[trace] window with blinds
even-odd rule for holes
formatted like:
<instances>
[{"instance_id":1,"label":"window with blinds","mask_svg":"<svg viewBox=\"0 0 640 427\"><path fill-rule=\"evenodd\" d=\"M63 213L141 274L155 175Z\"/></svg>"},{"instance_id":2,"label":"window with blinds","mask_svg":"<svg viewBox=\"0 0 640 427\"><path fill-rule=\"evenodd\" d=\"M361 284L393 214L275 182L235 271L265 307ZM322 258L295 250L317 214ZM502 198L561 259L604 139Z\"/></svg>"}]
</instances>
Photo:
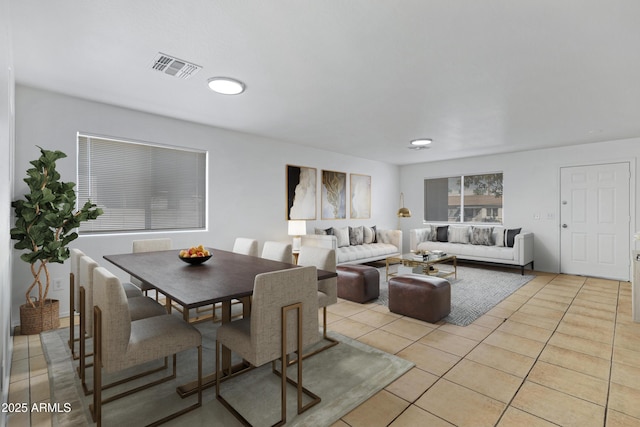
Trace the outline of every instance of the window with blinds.
<instances>
[{"instance_id":1,"label":"window with blinds","mask_svg":"<svg viewBox=\"0 0 640 427\"><path fill-rule=\"evenodd\" d=\"M207 151L156 145L145 143L78 134L78 202L80 206L89 199L105 211L96 221L83 222L79 230L80 234L174 230L205 229L206 223Z\"/></svg>"}]
</instances>

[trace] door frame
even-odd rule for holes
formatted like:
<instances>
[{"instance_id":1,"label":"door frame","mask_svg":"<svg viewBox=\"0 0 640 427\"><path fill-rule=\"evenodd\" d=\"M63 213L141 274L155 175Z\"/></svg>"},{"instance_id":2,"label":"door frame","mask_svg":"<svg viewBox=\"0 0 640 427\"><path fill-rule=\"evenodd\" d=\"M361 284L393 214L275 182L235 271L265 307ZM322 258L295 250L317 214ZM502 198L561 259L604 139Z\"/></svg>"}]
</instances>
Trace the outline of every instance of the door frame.
<instances>
[{"instance_id":1,"label":"door frame","mask_svg":"<svg viewBox=\"0 0 640 427\"><path fill-rule=\"evenodd\" d=\"M636 207L637 181L636 177L637 161L635 157L617 158L600 161L590 161L570 163L566 163L559 166L557 170L558 189L557 198L557 210L558 214L556 228L557 226L558 268L558 273L563 274L561 269L562 263L562 232L561 230L562 220L561 216L562 190L561 184L562 180L562 169L565 168L588 166L595 166L611 164L626 163L629 165L629 171L630 175L629 182L629 215L630 219L629 224L629 247L630 251L629 256L630 261L628 275L630 281L633 276L633 264L631 261L631 251L638 250L634 238L634 230L638 230L638 216L640 213Z\"/></svg>"}]
</instances>

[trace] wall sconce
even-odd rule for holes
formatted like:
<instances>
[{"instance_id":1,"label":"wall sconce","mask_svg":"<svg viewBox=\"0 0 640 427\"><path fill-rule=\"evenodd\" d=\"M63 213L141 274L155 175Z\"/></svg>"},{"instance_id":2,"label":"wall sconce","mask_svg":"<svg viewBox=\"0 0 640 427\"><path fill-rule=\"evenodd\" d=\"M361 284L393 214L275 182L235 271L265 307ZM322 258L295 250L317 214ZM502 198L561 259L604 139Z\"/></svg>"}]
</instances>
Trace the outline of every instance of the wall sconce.
<instances>
[{"instance_id":1,"label":"wall sconce","mask_svg":"<svg viewBox=\"0 0 640 427\"><path fill-rule=\"evenodd\" d=\"M404 207L404 196L402 192L401 191L400 200L400 206L401 206L396 215L400 218L406 218L411 217L411 212L408 208Z\"/></svg>"}]
</instances>

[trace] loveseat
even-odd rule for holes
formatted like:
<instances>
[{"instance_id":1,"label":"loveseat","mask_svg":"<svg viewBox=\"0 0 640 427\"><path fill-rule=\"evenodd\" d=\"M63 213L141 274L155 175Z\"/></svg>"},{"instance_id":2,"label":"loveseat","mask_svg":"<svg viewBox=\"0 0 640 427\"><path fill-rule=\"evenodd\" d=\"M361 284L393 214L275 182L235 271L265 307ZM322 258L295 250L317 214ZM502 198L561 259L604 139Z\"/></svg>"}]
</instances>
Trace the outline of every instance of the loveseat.
<instances>
[{"instance_id":1,"label":"loveseat","mask_svg":"<svg viewBox=\"0 0 640 427\"><path fill-rule=\"evenodd\" d=\"M424 228L410 229L410 250L414 251L419 250L429 251L434 250L441 250L450 255L455 255L459 259L519 266L524 275L524 267L530 264L532 270L534 266L534 235L530 232L524 232L519 228L509 228L502 226L455 224L432 223L434 224L425 224Z\"/></svg>"},{"instance_id":2,"label":"loveseat","mask_svg":"<svg viewBox=\"0 0 640 427\"><path fill-rule=\"evenodd\" d=\"M301 245L306 246L315 246L336 250L336 264L361 263L386 259L387 257L400 255L402 248L402 230L378 230L374 227L362 226L354 227L334 227L327 229L315 229L316 234L308 234L301 237Z\"/></svg>"}]
</instances>

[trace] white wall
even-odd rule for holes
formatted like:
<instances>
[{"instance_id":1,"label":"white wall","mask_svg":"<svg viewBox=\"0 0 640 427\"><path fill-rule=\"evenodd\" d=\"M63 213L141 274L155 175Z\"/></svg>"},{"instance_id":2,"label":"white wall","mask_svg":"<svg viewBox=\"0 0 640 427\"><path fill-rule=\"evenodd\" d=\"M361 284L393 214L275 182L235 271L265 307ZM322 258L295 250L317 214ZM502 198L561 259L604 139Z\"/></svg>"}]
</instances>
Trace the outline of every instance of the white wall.
<instances>
[{"instance_id":1,"label":"white wall","mask_svg":"<svg viewBox=\"0 0 640 427\"><path fill-rule=\"evenodd\" d=\"M560 168L567 166L589 165L616 162L631 162L631 224L630 243L632 250L636 243L631 236L640 224L640 212L636 208L636 204L640 197L640 179L636 171L636 166L640 153L640 138L624 140L604 142L561 148L556 148L430 163L424 163L401 167L400 176L401 188L405 195L405 205L412 210L413 216L403 222L405 241L405 249L408 249L408 229L421 227L423 215L423 179L464 174L503 172L504 184L504 222L507 227L521 227L535 233L535 270L550 272L560 272L560 235L559 231L560 181ZM535 214L539 214L540 220L534 220Z\"/></svg>"},{"instance_id":2,"label":"white wall","mask_svg":"<svg viewBox=\"0 0 640 427\"><path fill-rule=\"evenodd\" d=\"M2 403L7 402L12 348L12 334L10 326L11 308L11 244L9 231L11 222L10 207L12 191L13 130L14 122L13 118L14 102L13 94L14 90L14 85L9 16L9 0L0 0L0 154L0 204L3 208L0 212L0 357L0 390L2 390ZM4 425L7 416L4 412L0 414L0 425Z\"/></svg>"},{"instance_id":3,"label":"white wall","mask_svg":"<svg viewBox=\"0 0 640 427\"><path fill-rule=\"evenodd\" d=\"M308 222L308 231L312 233L315 226L340 226L365 223L383 228L394 228L396 224L395 212L399 185L399 167L392 165L299 146L277 141L88 101L18 85L16 92L16 145L15 164L16 196L24 194L27 188L22 179L30 161L40 155L36 145L65 152L70 157L57 162L64 181L76 181L76 132L82 132L166 144L207 149L209 153L209 229L205 232L186 232L159 234L81 237L72 244L103 264L102 255L130 252L132 239L171 235L175 247L186 247L200 243L216 248L231 250L235 236L258 238L261 244L266 240L288 241L286 217L286 196L285 177L287 164L313 167L332 170L370 175L372 179L372 220L354 220L314 221ZM24 289L30 282L29 267L15 256L13 278L14 288L13 307L16 314L24 299ZM68 313L68 290L51 293L51 297L61 300L61 313ZM67 264L52 266L52 278L67 278L69 272ZM19 323L14 314L13 324Z\"/></svg>"}]
</instances>

